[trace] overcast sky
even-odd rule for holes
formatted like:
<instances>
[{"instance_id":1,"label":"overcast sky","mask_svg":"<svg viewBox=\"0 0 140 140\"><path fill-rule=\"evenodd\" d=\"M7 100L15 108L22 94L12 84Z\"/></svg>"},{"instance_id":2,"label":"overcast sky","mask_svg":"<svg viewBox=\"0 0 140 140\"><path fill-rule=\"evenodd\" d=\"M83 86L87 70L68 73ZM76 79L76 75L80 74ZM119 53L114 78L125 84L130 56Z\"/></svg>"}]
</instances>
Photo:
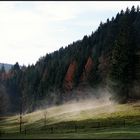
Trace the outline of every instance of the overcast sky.
<instances>
[{"instance_id":1,"label":"overcast sky","mask_svg":"<svg viewBox=\"0 0 140 140\"><path fill-rule=\"evenodd\" d=\"M92 31L94 32L98 27L101 21L105 22L107 18L111 19L111 17L116 15L121 9L125 10L127 6L131 9L132 5L140 5L140 1L134 2L136 1L128 1L130 2L125 1L121 2L117 1L98 1L100 2L94 1L87 1L89 2L83 1L72 2L64 1L41 1L43 2L35 1L15 1L9 2L11 1L4 2L0 2L0 63L6 63L15 64L15 62L19 62L20 65L26 65L34 63L39 59L39 57L43 56L47 53L53 52L63 46L64 47L76 40L82 39L84 35L90 35Z\"/></svg>"}]
</instances>

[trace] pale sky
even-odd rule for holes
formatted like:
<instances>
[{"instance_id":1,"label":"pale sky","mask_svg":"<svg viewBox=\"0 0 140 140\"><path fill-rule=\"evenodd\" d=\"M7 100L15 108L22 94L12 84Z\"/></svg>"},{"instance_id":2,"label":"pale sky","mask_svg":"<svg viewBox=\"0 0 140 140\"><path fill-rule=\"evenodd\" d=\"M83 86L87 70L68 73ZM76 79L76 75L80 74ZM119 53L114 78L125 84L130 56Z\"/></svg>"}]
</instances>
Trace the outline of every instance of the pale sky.
<instances>
[{"instance_id":1,"label":"pale sky","mask_svg":"<svg viewBox=\"0 0 140 140\"><path fill-rule=\"evenodd\" d=\"M105 23L107 18L110 19L123 9L124 11L128 6L131 10L132 5L136 6L140 5L140 1L122 1L124 2L116 1L75 1L77 2L71 1L32 1L6 1L0 2L0 63L4 63L15 64L15 62L19 62L20 65L24 65L33 64L42 56L59 49L61 46L65 47L72 42L83 38L84 35L89 35L97 29L101 21Z\"/></svg>"}]
</instances>

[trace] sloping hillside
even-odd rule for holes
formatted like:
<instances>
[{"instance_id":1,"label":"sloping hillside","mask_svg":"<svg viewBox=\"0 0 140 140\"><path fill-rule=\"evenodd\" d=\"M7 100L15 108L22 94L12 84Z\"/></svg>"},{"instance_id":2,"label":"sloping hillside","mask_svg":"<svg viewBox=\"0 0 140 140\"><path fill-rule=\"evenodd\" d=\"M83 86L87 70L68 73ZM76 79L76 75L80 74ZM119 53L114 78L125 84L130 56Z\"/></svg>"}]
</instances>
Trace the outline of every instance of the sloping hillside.
<instances>
[{"instance_id":1,"label":"sloping hillside","mask_svg":"<svg viewBox=\"0 0 140 140\"><path fill-rule=\"evenodd\" d=\"M38 138L44 135L44 138L53 137L57 136L57 138L61 137L66 134L66 138L75 138L74 135L79 135L79 138L83 138L84 133L89 133L90 138L97 138L99 137L91 134L98 133L104 138L107 136L102 134L107 133L109 138L128 138L125 134L129 135L129 138L139 138L140 134L140 107L140 102L132 103L121 105L115 104L102 99L99 101L85 100L78 102L69 103L62 105L46 109L38 110L32 113L26 114L22 116L22 134L19 133L19 115L8 117L0 121L0 130L6 134L2 134L3 138L22 137L30 138L30 136ZM118 134L117 137L114 133ZM26 129L26 134L24 133Z\"/></svg>"},{"instance_id":2,"label":"sloping hillside","mask_svg":"<svg viewBox=\"0 0 140 140\"><path fill-rule=\"evenodd\" d=\"M23 111L26 111L28 107L29 112L35 110L39 106L43 104L48 105L56 105L62 104L66 100L65 96L68 95L67 101L74 97L78 98L76 94L80 93L80 89L84 91L85 88L93 89L102 86L105 87L109 87L112 91L112 99L117 101L120 103L124 103L131 99L136 99L140 98L140 93L136 92L139 88L139 80L135 79L139 77L139 55L135 61L134 56L136 51L139 47L140 41L140 12L139 7L135 8L133 5L131 9L122 10L113 17L111 19L107 19L105 23L101 22L99 26L96 31L91 33L89 36L85 35L82 39L74 42L64 47L62 47L58 50L49 54L47 54L43 57L39 58L35 65L31 65L26 67L20 67L17 62L9 73L4 74L6 78L1 80L2 85L9 96L10 100L9 110L12 112L19 112L22 103L24 107ZM82 95L85 96L85 94L80 94L79 98L83 98ZM78 89L78 93L74 91ZM95 94L95 92L91 92L91 94ZM134 63L137 66L133 66ZM66 94L69 92L71 94Z\"/></svg>"}]
</instances>

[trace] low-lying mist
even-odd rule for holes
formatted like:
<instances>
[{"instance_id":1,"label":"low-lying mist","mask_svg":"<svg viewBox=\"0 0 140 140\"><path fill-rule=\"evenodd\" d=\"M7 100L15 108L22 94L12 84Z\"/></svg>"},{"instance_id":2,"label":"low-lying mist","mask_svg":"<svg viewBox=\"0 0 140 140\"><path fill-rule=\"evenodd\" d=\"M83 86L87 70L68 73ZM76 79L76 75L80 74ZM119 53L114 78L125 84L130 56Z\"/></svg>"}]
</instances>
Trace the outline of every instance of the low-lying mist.
<instances>
[{"instance_id":1,"label":"low-lying mist","mask_svg":"<svg viewBox=\"0 0 140 140\"><path fill-rule=\"evenodd\" d=\"M40 119L43 119L45 114L46 114L46 118L51 119L53 118L56 121L68 121L73 120L88 119L93 117L94 116L104 113L109 114L107 113L111 113L115 111L115 104L117 104L110 100L111 95L107 89L108 88L102 88L98 89L87 89L86 92L84 90L82 94L86 94L90 91L92 93L88 93L88 96L79 98L78 99L73 99L63 103L64 104L58 105L54 105L50 107L46 106L47 107L43 106L43 108L39 108L34 112L30 114L27 114L27 117L31 115L30 119L34 113L35 114L32 121L36 121ZM73 91L74 93L78 91ZM96 92L96 94L93 93Z\"/></svg>"},{"instance_id":2,"label":"low-lying mist","mask_svg":"<svg viewBox=\"0 0 140 140\"><path fill-rule=\"evenodd\" d=\"M86 96L83 97L82 95L81 99L79 96L78 99L73 99L64 103L63 106L67 106L69 107L65 109L68 109L65 111L69 112L78 111L85 110L93 108L96 108L102 106L114 104L114 102L110 100L111 95L107 89L103 89L99 88L101 89L90 89L90 93L88 88L87 90L82 92L81 90L81 94L85 94Z\"/></svg>"}]
</instances>

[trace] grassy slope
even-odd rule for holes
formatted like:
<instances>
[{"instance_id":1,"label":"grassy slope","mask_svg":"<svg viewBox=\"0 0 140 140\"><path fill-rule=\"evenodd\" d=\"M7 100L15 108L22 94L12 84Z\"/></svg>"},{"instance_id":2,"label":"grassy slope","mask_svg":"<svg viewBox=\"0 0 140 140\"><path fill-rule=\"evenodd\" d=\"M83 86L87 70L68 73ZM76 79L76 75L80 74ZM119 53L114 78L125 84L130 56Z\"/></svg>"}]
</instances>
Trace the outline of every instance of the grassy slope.
<instances>
[{"instance_id":1,"label":"grassy slope","mask_svg":"<svg viewBox=\"0 0 140 140\"><path fill-rule=\"evenodd\" d=\"M24 115L23 118L24 123L22 126L22 130L26 129L27 134L19 134L19 117L18 115L10 117L8 117L5 119L0 121L0 130L4 131L5 133L9 133L2 136L2 138L132 138L140 138L140 102L129 104L119 105L105 104L102 106L98 106L98 105L94 108L95 107L91 104L90 103L87 107L86 105L86 101L84 105L84 103L80 104L72 104L62 105L57 107L53 107L46 110L40 110L29 114ZM46 111L47 113L47 125L45 128L44 123L44 112ZM125 119L125 123L124 125L124 121ZM81 109L84 108L84 110Z\"/></svg>"}]
</instances>

